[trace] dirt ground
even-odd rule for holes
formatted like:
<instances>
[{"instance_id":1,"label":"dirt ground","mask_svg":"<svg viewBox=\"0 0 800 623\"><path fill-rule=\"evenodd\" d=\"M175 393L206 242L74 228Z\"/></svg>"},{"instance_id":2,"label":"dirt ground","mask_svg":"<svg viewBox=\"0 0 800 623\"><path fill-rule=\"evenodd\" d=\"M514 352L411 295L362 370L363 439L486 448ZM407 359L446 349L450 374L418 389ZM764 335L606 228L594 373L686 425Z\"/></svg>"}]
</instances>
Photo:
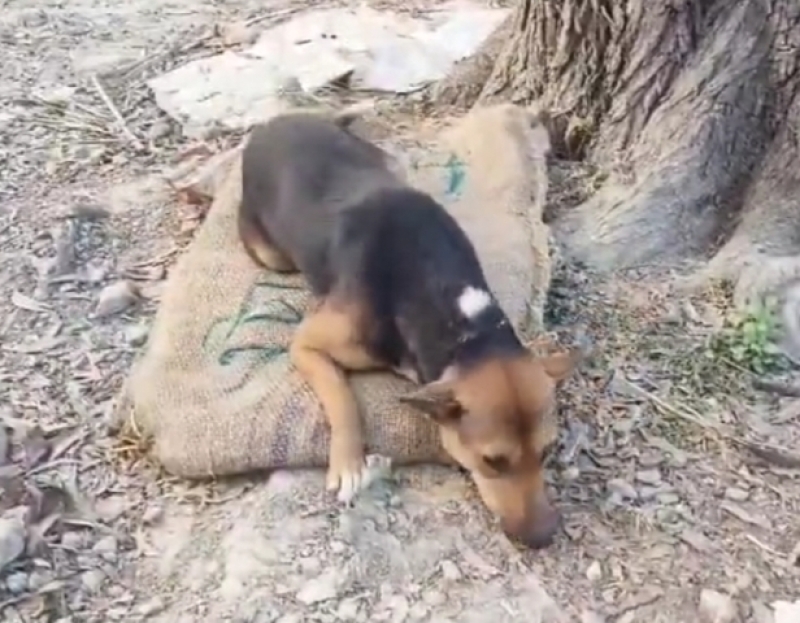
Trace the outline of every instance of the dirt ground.
<instances>
[{"instance_id":1,"label":"dirt ground","mask_svg":"<svg viewBox=\"0 0 800 623\"><path fill-rule=\"evenodd\" d=\"M262 1L162 0L76 0L72 2L0 0L0 399L0 615L3 621L204 621L271 622L332 621L543 622L549 621L691 623L710 612L712 621L772 621L769 604L800 599L800 460L762 448L764 443L797 449L800 432L798 399L755 390L754 374L719 350L728 312L725 291L690 298L677 288L680 269L648 267L602 278L576 266L558 266L549 309L551 328L568 335L581 326L595 342L595 357L562 390L563 442L553 457L550 480L567 518L564 533L551 549L535 553L518 550L499 533L464 477L441 467L405 470L345 511L322 493L323 474L296 472L200 486L167 478L148 462L136 439L117 439L109 412L134 355L144 344L164 276L194 222L162 179L191 143L158 111L142 83L142 65L120 76L121 69L164 47L184 46L151 71L220 46L220 37L201 37L205 28L232 24L278 7ZM588 195L601 172L554 161L550 209L569 209ZM138 154L110 117L91 80L93 73L115 71L104 83L147 148ZM213 137L211 147L230 143L232 137ZM135 301L124 283L134 283L141 296Z\"/></svg>"}]
</instances>

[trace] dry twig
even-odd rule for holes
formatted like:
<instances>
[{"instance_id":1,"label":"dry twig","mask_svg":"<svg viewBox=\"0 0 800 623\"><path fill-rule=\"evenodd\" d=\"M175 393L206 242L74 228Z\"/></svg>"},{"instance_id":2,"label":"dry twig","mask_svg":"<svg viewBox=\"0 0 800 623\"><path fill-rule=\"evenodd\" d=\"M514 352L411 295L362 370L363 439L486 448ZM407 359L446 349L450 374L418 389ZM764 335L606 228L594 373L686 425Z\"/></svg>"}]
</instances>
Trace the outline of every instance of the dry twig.
<instances>
[{"instance_id":1,"label":"dry twig","mask_svg":"<svg viewBox=\"0 0 800 623\"><path fill-rule=\"evenodd\" d=\"M143 144L128 127L122 115L102 85L97 74L93 74L91 79L94 87L113 116L119 127L122 132L135 148L140 151L144 150Z\"/></svg>"}]
</instances>

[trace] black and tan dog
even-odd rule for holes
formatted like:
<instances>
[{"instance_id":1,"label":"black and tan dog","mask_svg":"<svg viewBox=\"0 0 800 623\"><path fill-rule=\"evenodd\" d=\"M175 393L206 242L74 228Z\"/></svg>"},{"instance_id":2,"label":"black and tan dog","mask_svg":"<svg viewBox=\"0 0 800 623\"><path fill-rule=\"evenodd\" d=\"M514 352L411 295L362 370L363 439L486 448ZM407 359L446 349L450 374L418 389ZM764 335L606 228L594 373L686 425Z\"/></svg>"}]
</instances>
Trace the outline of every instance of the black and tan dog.
<instances>
[{"instance_id":1,"label":"black and tan dog","mask_svg":"<svg viewBox=\"0 0 800 623\"><path fill-rule=\"evenodd\" d=\"M507 534L538 548L549 544L559 524L559 513L548 500L543 476L542 451L553 439L552 430L542 423L553 408L556 382L568 375L577 361L574 352L534 358L523 346L490 290L473 246L455 220L431 196L410 187L391 171L384 151L348 131L351 115L332 120L297 113L280 116L255 129L243 153L243 195L238 226L244 246L255 261L276 272L302 271L319 302L298 327L290 350L291 360L319 397L332 432L327 486L347 498L359 489L364 470L364 442L359 413L344 371L391 369L423 385L417 392L400 398L438 423L444 449L472 475L487 506L498 515Z\"/></svg>"}]
</instances>

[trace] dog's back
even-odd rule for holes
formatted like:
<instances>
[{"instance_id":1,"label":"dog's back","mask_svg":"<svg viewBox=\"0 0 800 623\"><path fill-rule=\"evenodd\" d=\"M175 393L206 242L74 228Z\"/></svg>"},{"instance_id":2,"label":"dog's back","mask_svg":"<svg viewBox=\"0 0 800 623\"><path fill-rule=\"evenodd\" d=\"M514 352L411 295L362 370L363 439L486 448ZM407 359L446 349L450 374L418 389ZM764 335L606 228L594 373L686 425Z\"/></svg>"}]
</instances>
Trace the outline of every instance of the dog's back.
<instances>
[{"instance_id":1,"label":"dog's back","mask_svg":"<svg viewBox=\"0 0 800 623\"><path fill-rule=\"evenodd\" d=\"M386 153L376 146L358 137L347 129L350 119L332 120L310 114L296 113L281 116L255 128L243 154L243 201L240 213L240 231L246 240L246 230L255 230L291 259L295 266L307 276L314 291L327 289L321 281L327 260L323 255L328 246L334 219L342 210L358 204L379 189L400 187L403 183L389 169Z\"/></svg>"}]
</instances>

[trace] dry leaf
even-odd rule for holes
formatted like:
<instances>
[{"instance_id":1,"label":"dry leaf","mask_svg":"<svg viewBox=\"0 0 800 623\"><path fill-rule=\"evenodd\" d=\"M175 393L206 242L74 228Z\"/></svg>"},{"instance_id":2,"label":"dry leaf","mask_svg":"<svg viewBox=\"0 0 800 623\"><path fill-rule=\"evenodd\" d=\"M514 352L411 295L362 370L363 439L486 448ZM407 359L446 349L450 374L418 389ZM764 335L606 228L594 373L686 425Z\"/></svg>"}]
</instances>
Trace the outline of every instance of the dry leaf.
<instances>
[{"instance_id":1,"label":"dry leaf","mask_svg":"<svg viewBox=\"0 0 800 623\"><path fill-rule=\"evenodd\" d=\"M16 290L12 293L11 301L16 307L30 311L40 313L47 312L51 310L50 306L40 302Z\"/></svg>"},{"instance_id":2,"label":"dry leaf","mask_svg":"<svg viewBox=\"0 0 800 623\"><path fill-rule=\"evenodd\" d=\"M36 354L49 351L61 346L67 342L69 338L62 336L47 336L30 343L25 343L19 344L9 347L11 351L23 354Z\"/></svg>"},{"instance_id":3,"label":"dry leaf","mask_svg":"<svg viewBox=\"0 0 800 623\"><path fill-rule=\"evenodd\" d=\"M739 506L729 501L725 501L720 505L721 509L729 513L744 522L768 530L772 527L770 523L767 519L751 515L751 514Z\"/></svg>"}]
</instances>

